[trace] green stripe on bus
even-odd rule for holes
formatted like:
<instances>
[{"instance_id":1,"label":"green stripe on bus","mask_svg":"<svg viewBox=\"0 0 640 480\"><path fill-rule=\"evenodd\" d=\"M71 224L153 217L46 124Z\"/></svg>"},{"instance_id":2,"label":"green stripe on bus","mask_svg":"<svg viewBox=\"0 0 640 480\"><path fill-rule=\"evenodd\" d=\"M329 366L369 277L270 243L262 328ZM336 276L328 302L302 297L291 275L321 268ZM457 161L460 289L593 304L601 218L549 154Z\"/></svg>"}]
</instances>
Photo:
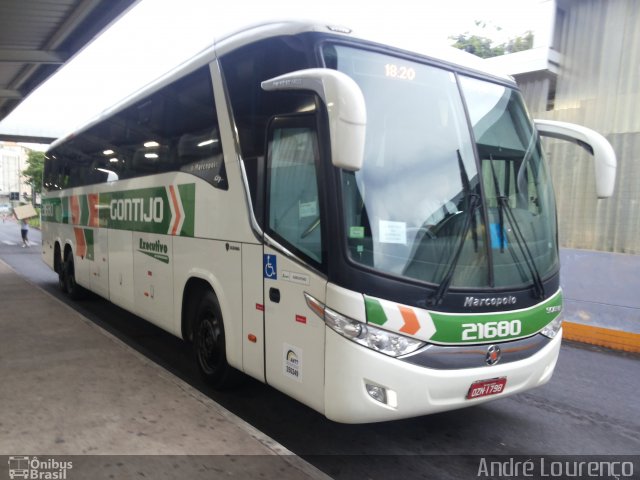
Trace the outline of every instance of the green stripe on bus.
<instances>
[{"instance_id":1,"label":"green stripe on bus","mask_svg":"<svg viewBox=\"0 0 640 480\"><path fill-rule=\"evenodd\" d=\"M84 233L85 241L87 249L86 258L89 260L94 261L95 257L94 252L95 252L94 233L93 229L83 229Z\"/></svg>"},{"instance_id":2,"label":"green stripe on bus","mask_svg":"<svg viewBox=\"0 0 640 480\"><path fill-rule=\"evenodd\" d=\"M194 236L195 226L195 184L183 184L176 187L179 193L179 202L178 209L182 208L182 212L175 211L175 206L170 204L171 200L167 192L169 188L162 186L113 192L100 193L98 197L98 227L158 234L171 234L170 228L179 215L184 216L181 229L175 234L183 236ZM45 222L71 224L70 197L43 199L43 210L42 217ZM89 226L90 216L90 206L87 194L77 195L79 207L79 226Z\"/></svg>"},{"instance_id":3,"label":"green stripe on bus","mask_svg":"<svg viewBox=\"0 0 640 480\"><path fill-rule=\"evenodd\" d=\"M195 211L195 184L184 184L182 185L178 185L178 188L185 216L185 220L179 233L180 236L194 237Z\"/></svg>"},{"instance_id":4,"label":"green stripe on bus","mask_svg":"<svg viewBox=\"0 0 640 480\"><path fill-rule=\"evenodd\" d=\"M558 291L555 295L538 305L527 309L490 313L462 314L458 313L450 314L432 311L428 311L436 330L428 341L440 344L467 344L511 340L527 337L537 333L557 317L562 309L563 299L562 292ZM365 306L367 322L382 326L386 324L388 320L380 300L365 296Z\"/></svg>"},{"instance_id":5,"label":"green stripe on bus","mask_svg":"<svg viewBox=\"0 0 640 480\"><path fill-rule=\"evenodd\" d=\"M367 296L365 296L365 305L367 322L376 324L377 325L384 325L388 320L381 304L378 300Z\"/></svg>"},{"instance_id":6,"label":"green stripe on bus","mask_svg":"<svg viewBox=\"0 0 640 480\"><path fill-rule=\"evenodd\" d=\"M70 207L70 201L69 197L64 197L60 200L62 200L61 204L62 210L62 223L66 224L70 224L71 223L70 218L71 218Z\"/></svg>"},{"instance_id":7,"label":"green stripe on bus","mask_svg":"<svg viewBox=\"0 0 640 480\"><path fill-rule=\"evenodd\" d=\"M100 224L106 224L109 229L128 230L160 234L167 234L171 220L171 210L165 186L104 193L100 194L100 204L105 206L101 211Z\"/></svg>"},{"instance_id":8,"label":"green stripe on bus","mask_svg":"<svg viewBox=\"0 0 640 480\"><path fill-rule=\"evenodd\" d=\"M493 340L510 340L530 336L538 332L552 321L559 313L562 307L562 293L558 293L546 301L532 308L520 310L494 313L465 315L445 314L434 312L429 312L436 328L436 331L430 340L436 343L450 344L487 342Z\"/></svg>"},{"instance_id":9,"label":"green stripe on bus","mask_svg":"<svg viewBox=\"0 0 640 480\"><path fill-rule=\"evenodd\" d=\"M78 195L78 199L80 207L80 225L84 226L88 226L89 216L89 206L88 199L87 195Z\"/></svg>"}]
</instances>

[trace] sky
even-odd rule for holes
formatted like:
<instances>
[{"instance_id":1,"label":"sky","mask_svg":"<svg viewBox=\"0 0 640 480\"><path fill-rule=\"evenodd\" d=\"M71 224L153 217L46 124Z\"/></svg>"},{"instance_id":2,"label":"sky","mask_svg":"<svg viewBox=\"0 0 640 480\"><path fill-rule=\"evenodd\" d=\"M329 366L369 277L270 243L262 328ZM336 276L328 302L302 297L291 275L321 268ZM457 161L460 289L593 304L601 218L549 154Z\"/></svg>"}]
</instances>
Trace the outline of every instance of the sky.
<instances>
[{"instance_id":1,"label":"sky","mask_svg":"<svg viewBox=\"0 0 640 480\"><path fill-rule=\"evenodd\" d=\"M220 8L220 2L213 0L142 0L22 102L0 125L0 132L60 136L68 134L116 103L211 44L216 32L225 31L231 26L247 24L273 19L311 19L351 28L357 34L414 45L442 46L451 44L450 36L468 32L490 37L499 43L524 33L547 21L548 9L543 8L550 0L416 0L324 0L320 2L299 0L274 0L267 2L252 0L235 0ZM475 25L476 20L485 22L488 26L480 31Z\"/></svg>"}]
</instances>

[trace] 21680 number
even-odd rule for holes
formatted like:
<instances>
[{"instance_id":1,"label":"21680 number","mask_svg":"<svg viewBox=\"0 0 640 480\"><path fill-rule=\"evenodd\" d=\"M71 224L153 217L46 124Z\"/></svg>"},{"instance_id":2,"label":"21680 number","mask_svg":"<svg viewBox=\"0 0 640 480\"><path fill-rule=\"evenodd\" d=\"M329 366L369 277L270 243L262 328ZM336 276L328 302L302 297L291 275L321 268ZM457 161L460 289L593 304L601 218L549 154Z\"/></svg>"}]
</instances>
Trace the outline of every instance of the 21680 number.
<instances>
[{"instance_id":1,"label":"21680 number","mask_svg":"<svg viewBox=\"0 0 640 480\"><path fill-rule=\"evenodd\" d=\"M503 320L505 321L480 323L470 323L462 324L462 341L480 340L484 340L496 338L509 337L519 335L522 331L522 325L520 320Z\"/></svg>"}]
</instances>

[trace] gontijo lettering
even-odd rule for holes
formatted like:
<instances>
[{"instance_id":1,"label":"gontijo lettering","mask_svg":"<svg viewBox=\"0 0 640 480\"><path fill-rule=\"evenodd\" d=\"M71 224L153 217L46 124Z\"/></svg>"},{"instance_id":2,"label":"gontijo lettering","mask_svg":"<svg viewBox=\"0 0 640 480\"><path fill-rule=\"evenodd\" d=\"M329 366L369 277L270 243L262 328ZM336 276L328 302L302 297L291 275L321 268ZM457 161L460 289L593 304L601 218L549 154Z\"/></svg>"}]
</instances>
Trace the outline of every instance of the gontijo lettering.
<instances>
[{"instance_id":1,"label":"gontijo lettering","mask_svg":"<svg viewBox=\"0 0 640 480\"><path fill-rule=\"evenodd\" d=\"M158 197L142 198L128 198L112 199L110 203L110 219L122 221L137 221L162 223L164 216L164 203L162 198Z\"/></svg>"}]
</instances>

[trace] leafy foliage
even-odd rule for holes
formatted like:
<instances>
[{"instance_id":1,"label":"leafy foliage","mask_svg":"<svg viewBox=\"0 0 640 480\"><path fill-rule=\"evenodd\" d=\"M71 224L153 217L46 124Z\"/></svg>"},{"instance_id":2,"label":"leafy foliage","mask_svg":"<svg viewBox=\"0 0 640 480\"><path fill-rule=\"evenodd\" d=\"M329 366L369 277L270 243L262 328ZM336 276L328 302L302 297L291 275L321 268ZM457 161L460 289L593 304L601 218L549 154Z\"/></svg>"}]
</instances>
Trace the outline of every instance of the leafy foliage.
<instances>
[{"instance_id":1,"label":"leafy foliage","mask_svg":"<svg viewBox=\"0 0 640 480\"><path fill-rule=\"evenodd\" d=\"M454 47L483 58L489 58L505 54L504 48L500 46L492 47L492 40L486 37L466 34L461 34L450 38L456 42L452 46Z\"/></svg>"},{"instance_id":2,"label":"leafy foliage","mask_svg":"<svg viewBox=\"0 0 640 480\"><path fill-rule=\"evenodd\" d=\"M27 161L27 168L22 172L27 184L31 185L34 193L40 193L42 188L42 184L44 164L44 153L36 151L29 151Z\"/></svg>"},{"instance_id":3,"label":"leafy foliage","mask_svg":"<svg viewBox=\"0 0 640 480\"><path fill-rule=\"evenodd\" d=\"M483 58L489 58L506 54L527 50L533 48L533 44L534 36L532 31L527 31L522 35L501 44L495 45L492 39L487 36L474 34L466 33L450 37L450 40L455 42L451 45L454 47ZM475 25L482 30L486 30L487 24L481 21L475 21ZM494 27L498 32L502 29L499 27Z\"/></svg>"}]
</instances>

